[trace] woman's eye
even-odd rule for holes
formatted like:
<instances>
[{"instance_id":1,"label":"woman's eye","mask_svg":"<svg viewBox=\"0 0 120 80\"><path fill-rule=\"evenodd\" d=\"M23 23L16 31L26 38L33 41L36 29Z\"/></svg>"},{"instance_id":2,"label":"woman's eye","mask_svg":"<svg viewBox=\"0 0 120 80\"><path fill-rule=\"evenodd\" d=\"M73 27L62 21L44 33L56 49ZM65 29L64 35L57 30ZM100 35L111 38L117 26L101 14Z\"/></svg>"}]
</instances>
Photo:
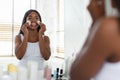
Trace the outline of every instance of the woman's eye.
<instances>
[{"instance_id":1,"label":"woman's eye","mask_svg":"<svg viewBox=\"0 0 120 80\"><path fill-rule=\"evenodd\" d=\"M39 20L39 18L38 17L32 18L33 17L29 17L26 19L30 20L34 19Z\"/></svg>"}]
</instances>

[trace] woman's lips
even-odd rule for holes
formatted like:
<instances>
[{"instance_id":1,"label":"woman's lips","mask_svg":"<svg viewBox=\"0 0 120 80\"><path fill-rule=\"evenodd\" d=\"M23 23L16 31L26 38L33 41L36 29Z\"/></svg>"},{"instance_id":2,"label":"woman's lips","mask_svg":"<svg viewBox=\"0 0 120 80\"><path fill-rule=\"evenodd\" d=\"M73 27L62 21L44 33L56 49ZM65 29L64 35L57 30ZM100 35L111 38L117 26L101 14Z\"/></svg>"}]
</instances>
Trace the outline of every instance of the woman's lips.
<instances>
[{"instance_id":1,"label":"woman's lips","mask_svg":"<svg viewBox=\"0 0 120 80\"><path fill-rule=\"evenodd\" d=\"M38 24L34 23L31 23L31 26L36 26Z\"/></svg>"}]
</instances>

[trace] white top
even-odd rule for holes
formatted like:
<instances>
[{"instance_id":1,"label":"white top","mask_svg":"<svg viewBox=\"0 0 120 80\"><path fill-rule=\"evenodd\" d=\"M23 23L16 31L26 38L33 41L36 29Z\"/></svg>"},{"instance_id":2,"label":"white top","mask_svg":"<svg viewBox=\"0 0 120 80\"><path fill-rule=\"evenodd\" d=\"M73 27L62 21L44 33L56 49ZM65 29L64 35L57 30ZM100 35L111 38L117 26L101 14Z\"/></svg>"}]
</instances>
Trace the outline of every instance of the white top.
<instances>
[{"instance_id":1,"label":"white top","mask_svg":"<svg viewBox=\"0 0 120 80\"><path fill-rule=\"evenodd\" d=\"M105 62L102 68L98 74L94 77L95 79L93 80L120 80L120 62L111 63L107 62Z\"/></svg>"},{"instance_id":2,"label":"white top","mask_svg":"<svg viewBox=\"0 0 120 80\"><path fill-rule=\"evenodd\" d=\"M40 52L39 43L40 42L30 43L32 42L27 42L27 46L25 54L22 59L21 59L19 64L23 66L27 67L28 63L28 61L32 61L30 60L38 62L38 68L39 70L43 69L44 65L44 60ZM21 34L21 40L23 41L24 36Z\"/></svg>"}]
</instances>

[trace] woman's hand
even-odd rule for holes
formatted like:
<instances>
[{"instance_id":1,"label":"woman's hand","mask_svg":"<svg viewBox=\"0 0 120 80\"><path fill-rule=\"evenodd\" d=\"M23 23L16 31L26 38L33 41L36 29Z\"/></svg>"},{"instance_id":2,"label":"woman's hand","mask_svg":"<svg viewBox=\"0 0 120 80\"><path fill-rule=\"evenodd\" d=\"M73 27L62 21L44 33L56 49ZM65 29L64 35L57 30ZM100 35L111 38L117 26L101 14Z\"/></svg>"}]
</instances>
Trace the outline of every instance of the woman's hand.
<instances>
[{"instance_id":1,"label":"woman's hand","mask_svg":"<svg viewBox=\"0 0 120 80\"><path fill-rule=\"evenodd\" d=\"M39 34L42 34L43 35L46 30L46 25L43 23L39 21L38 23L40 26Z\"/></svg>"},{"instance_id":2,"label":"woman's hand","mask_svg":"<svg viewBox=\"0 0 120 80\"><path fill-rule=\"evenodd\" d=\"M28 34L28 29L29 25L30 24L26 23L22 25L21 29L26 37L27 35L28 37L29 32Z\"/></svg>"}]
</instances>

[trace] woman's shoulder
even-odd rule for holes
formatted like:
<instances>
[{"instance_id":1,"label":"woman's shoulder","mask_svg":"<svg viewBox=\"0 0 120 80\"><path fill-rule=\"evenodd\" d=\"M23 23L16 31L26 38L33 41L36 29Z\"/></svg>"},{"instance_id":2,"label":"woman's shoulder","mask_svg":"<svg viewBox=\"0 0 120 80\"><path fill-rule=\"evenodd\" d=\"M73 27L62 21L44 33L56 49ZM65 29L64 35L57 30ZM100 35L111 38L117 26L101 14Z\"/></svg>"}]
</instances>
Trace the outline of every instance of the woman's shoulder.
<instances>
[{"instance_id":1,"label":"woman's shoulder","mask_svg":"<svg viewBox=\"0 0 120 80\"><path fill-rule=\"evenodd\" d=\"M104 18L100 18L102 19L98 20L94 26L97 27L99 27L98 31L101 33L111 33L109 34L108 35L116 33L118 33L118 30L120 26L119 27L119 23L118 18L114 17L106 17Z\"/></svg>"},{"instance_id":2,"label":"woman's shoulder","mask_svg":"<svg viewBox=\"0 0 120 80\"><path fill-rule=\"evenodd\" d=\"M18 34L14 37L16 38L20 38L21 37L20 34Z\"/></svg>"},{"instance_id":3,"label":"woman's shoulder","mask_svg":"<svg viewBox=\"0 0 120 80\"><path fill-rule=\"evenodd\" d=\"M92 29L91 28L91 32L90 32L92 36L89 36L92 38L88 40L90 40L94 41L94 39L97 44L98 42L105 45L110 45L108 46L113 45L118 42L119 39L120 41L119 30L119 26L117 18L113 17L104 17L106 18L102 18L96 22L95 23Z\"/></svg>"},{"instance_id":4,"label":"woman's shoulder","mask_svg":"<svg viewBox=\"0 0 120 80\"><path fill-rule=\"evenodd\" d=\"M101 26L108 27L114 27L112 28L118 27L118 25L119 21L117 17L116 17L110 16L112 17L106 17L102 18L97 22L100 22Z\"/></svg>"},{"instance_id":5,"label":"woman's shoulder","mask_svg":"<svg viewBox=\"0 0 120 80\"><path fill-rule=\"evenodd\" d=\"M21 37L24 37L20 34L18 34L15 36L15 40L21 40Z\"/></svg>"},{"instance_id":6,"label":"woman's shoulder","mask_svg":"<svg viewBox=\"0 0 120 80\"><path fill-rule=\"evenodd\" d=\"M92 28L96 28L95 27L97 28L96 33L94 37L94 38L98 38L96 39L98 40L104 44L104 45L108 45L110 48L111 44L113 48L117 43L118 45L119 39L120 41L119 31L120 27L119 29L118 19L115 17L107 17L105 18L104 18L100 20L97 22L96 23L97 25Z\"/></svg>"}]
</instances>

